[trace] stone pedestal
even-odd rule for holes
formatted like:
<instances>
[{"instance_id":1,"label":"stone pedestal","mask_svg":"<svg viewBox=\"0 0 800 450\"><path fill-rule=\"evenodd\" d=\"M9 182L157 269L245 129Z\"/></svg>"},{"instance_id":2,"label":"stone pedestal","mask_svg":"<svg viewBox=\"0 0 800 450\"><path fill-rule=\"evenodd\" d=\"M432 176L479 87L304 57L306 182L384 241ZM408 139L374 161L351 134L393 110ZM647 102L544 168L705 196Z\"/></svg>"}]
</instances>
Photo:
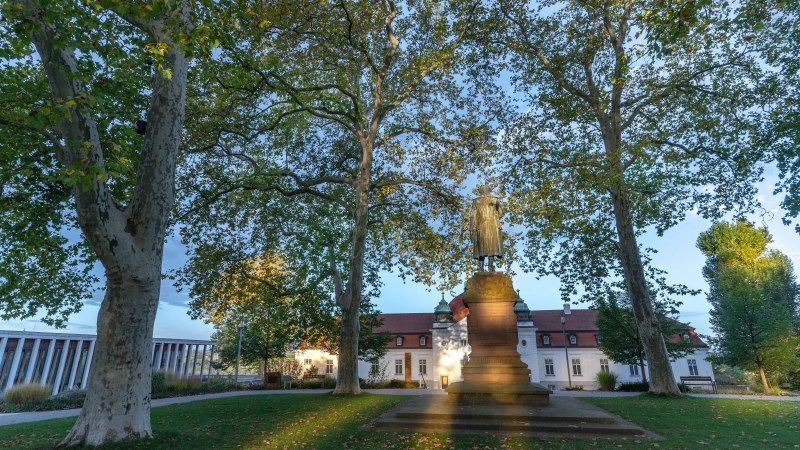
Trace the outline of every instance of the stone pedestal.
<instances>
[{"instance_id":1,"label":"stone pedestal","mask_svg":"<svg viewBox=\"0 0 800 450\"><path fill-rule=\"evenodd\" d=\"M448 397L451 402L464 403L504 403L546 406L549 402L549 391L541 385L530 383L530 368L522 361L517 349L518 336L516 316L513 309L514 305L519 298L513 287L511 278L503 273L493 272L480 272L474 274L467 282L467 289L463 298L464 304L469 308L468 325L468 336L472 351L469 362L462 368L463 382L452 383L448 388Z\"/></svg>"}]
</instances>

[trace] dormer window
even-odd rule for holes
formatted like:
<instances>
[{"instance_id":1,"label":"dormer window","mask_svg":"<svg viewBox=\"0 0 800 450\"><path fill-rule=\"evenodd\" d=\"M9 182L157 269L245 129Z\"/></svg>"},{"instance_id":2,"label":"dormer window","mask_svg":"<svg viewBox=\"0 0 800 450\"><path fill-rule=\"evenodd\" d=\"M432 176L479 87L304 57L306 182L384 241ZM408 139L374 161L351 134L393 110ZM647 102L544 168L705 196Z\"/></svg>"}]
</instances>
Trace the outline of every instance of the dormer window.
<instances>
[{"instance_id":1,"label":"dormer window","mask_svg":"<svg viewBox=\"0 0 800 450\"><path fill-rule=\"evenodd\" d=\"M427 341L426 336L420 336L419 339L419 346L421 347L425 347L427 343Z\"/></svg>"},{"instance_id":2,"label":"dormer window","mask_svg":"<svg viewBox=\"0 0 800 450\"><path fill-rule=\"evenodd\" d=\"M545 346L550 346L551 344L549 335L543 335L542 338L542 345Z\"/></svg>"},{"instance_id":3,"label":"dormer window","mask_svg":"<svg viewBox=\"0 0 800 450\"><path fill-rule=\"evenodd\" d=\"M573 334L572 334L570 335L569 336L569 341L570 345L577 345L577 336Z\"/></svg>"},{"instance_id":4,"label":"dormer window","mask_svg":"<svg viewBox=\"0 0 800 450\"><path fill-rule=\"evenodd\" d=\"M397 336L396 339L396 346L400 347L401 346L403 345L403 337L401 336Z\"/></svg>"}]
</instances>

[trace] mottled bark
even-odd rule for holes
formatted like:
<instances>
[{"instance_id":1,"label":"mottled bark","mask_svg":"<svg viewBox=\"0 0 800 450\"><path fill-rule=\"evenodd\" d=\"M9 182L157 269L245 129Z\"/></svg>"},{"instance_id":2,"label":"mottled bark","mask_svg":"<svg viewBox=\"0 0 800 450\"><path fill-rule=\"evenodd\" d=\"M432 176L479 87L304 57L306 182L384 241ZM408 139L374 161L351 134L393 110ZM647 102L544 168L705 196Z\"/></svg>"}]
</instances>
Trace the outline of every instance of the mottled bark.
<instances>
[{"instance_id":1,"label":"mottled bark","mask_svg":"<svg viewBox=\"0 0 800 450\"><path fill-rule=\"evenodd\" d=\"M85 238L106 271L106 293L98 315L96 345L90 369L85 403L75 425L61 445L97 445L127 439L151 437L150 416L151 342L160 289L163 246L170 212L174 202L174 182L179 140L183 124L188 62L180 47L171 42L161 22L145 20L122 12L121 16L154 38L171 45L161 66L172 71L169 78L157 70L133 195L129 205L125 205L113 198L104 181L96 176L103 170L103 151L96 123L85 100L88 96L72 50L56 44L60 39L57 28L42 21L51 15L43 13L43 5L33 0L27 0L23 19L31 25L31 37L39 55L54 98L62 101L75 100L68 108L69 115L58 125L64 144L56 156L64 167L79 167L87 173L87 180L77 183L73 191L78 222ZM189 9L187 1L168 13L175 19L188 25Z\"/></svg>"},{"instance_id":2,"label":"mottled bark","mask_svg":"<svg viewBox=\"0 0 800 450\"><path fill-rule=\"evenodd\" d=\"M658 319L655 314L652 305L632 221L630 206L625 193L612 188L611 193L616 226L619 242L619 256L636 321L650 373L650 392L661 394L669 394L680 395L680 391L675 381L667 350Z\"/></svg>"},{"instance_id":3,"label":"mottled bark","mask_svg":"<svg viewBox=\"0 0 800 450\"><path fill-rule=\"evenodd\" d=\"M359 318L362 296L363 274L368 230L369 208L369 193L371 185L371 173L373 158L373 149L372 140L362 141L362 157L355 186L356 192L356 204L354 210L354 225L352 233L351 251L349 263L350 271L346 289L341 294L338 299L342 314L340 326L340 336L338 362L337 383L334 394L361 394L357 370L360 323Z\"/></svg>"}]
</instances>

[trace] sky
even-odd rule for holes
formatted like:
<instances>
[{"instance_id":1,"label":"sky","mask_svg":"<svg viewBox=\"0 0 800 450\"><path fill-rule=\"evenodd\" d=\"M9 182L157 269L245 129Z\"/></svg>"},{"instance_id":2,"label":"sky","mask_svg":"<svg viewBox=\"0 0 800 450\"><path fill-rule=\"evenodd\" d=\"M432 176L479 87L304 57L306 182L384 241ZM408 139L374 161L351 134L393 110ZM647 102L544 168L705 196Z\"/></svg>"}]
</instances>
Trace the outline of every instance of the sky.
<instances>
[{"instance_id":1,"label":"sky","mask_svg":"<svg viewBox=\"0 0 800 450\"><path fill-rule=\"evenodd\" d=\"M702 289L702 294L681 299L684 303L680 309L680 319L695 327L699 333L707 335L712 333L709 323L709 305L704 297L708 287L701 274L705 259L695 245L698 235L710 227L710 222L690 212L682 222L659 237L654 233L645 234L640 242L659 251L653 257L653 264L667 271L669 282L684 284L694 289ZM156 318L154 337L162 338L208 339L213 331L212 327L201 320L192 320L187 313L188 298L185 292L178 292L169 279L162 282L160 306ZM759 199L767 215L750 216L750 220L767 227L773 236L772 248L782 251L792 260L796 271L800 264L800 237L791 226L783 225L781 218L785 214L780 208L781 197L772 194L778 173L771 167L766 170L765 179L759 186ZM395 274L384 273L382 295L374 300L383 313L431 312L441 298L441 292L430 291L423 285L405 282ZM531 309L561 309L563 304L560 297L558 280L554 276L540 279L517 268L513 283ZM95 296L86 303L81 312L72 316L64 330L56 330L35 319L0 321L0 329L35 331L68 331L77 333L94 334L96 329L96 318L103 292L98 291ZM171 237L165 245L164 270L180 268L187 259L185 249L177 239Z\"/></svg>"}]
</instances>

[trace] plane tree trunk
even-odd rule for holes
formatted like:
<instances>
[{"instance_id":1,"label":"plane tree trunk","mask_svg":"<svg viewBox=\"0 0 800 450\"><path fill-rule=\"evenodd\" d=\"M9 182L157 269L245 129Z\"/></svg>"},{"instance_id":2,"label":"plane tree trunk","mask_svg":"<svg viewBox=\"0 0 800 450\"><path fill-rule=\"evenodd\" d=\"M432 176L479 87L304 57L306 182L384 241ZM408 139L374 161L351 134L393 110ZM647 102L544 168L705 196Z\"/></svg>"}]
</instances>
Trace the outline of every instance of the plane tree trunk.
<instances>
[{"instance_id":1,"label":"plane tree trunk","mask_svg":"<svg viewBox=\"0 0 800 450\"><path fill-rule=\"evenodd\" d=\"M170 46L156 74L133 194L129 205L124 205L113 197L103 177L97 176L104 171L103 150L97 125L85 100L88 96L73 50L60 44L59 28L44 21L54 15L44 13L46 5L34 0L26 0L21 18L29 25L30 35L39 55L54 99L65 103L68 114L58 125L63 142L55 152L62 167L79 167L84 174L73 189L77 218L84 237L105 269L106 291L97 319L97 339L89 374L85 404L73 428L60 445L65 446L84 444L92 446L129 439L152 437L150 421L151 343L160 290L163 244L175 195L174 181L179 142L184 116L188 62L180 46L172 42L161 21L149 21L121 9L119 15L145 33ZM188 26L189 1L179 2L167 13L177 22Z\"/></svg>"}]
</instances>

